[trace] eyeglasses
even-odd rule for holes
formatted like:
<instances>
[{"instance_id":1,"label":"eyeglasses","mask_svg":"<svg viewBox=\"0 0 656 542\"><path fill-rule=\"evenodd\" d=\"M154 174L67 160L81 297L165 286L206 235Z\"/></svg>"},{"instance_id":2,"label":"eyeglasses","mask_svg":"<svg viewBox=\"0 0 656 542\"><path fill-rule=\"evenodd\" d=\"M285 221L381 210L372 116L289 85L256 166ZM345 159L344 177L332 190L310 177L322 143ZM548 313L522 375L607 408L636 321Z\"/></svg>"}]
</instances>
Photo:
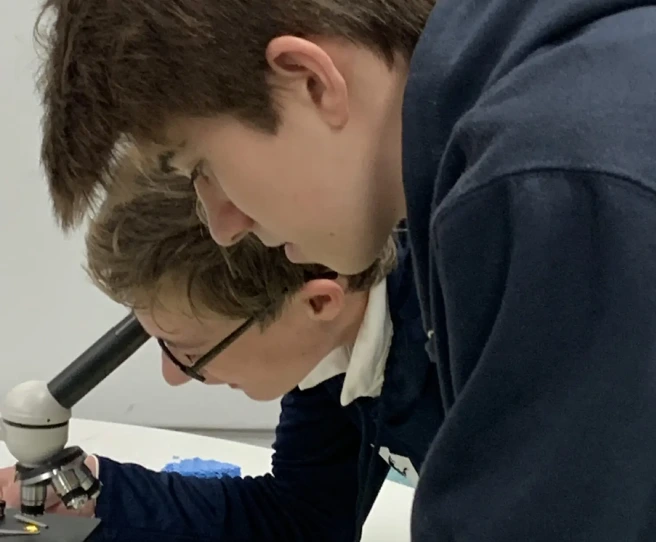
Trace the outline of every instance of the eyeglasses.
<instances>
[{"instance_id":1,"label":"eyeglasses","mask_svg":"<svg viewBox=\"0 0 656 542\"><path fill-rule=\"evenodd\" d=\"M175 357L162 339L157 339L159 346L173 364L186 375L195 380L201 382L205 382L205 377L199 371L203 369L206 365L222 352L249 329L255 322L255 317L251 317L242 324L208 352L199 358L196 362L191 365L184 364Z\"/></svg>"},{"instance_id":2,"label":"eyeglasses","mask_svg":"<svg viewBox=\"0 0 656 542\"><path fill-rule=\"evenodd\" d=\"M176 358L162 339L157 338L157 343L172 363L181 371L186 375L195 380L204 383L206 379L200 372L203 368L247 331L251 328L254 323L259 319L260 315L251 317L244 322L208 352L199 358L197 361L190 365L182 363ZM335 280L338 276L337 272L327 271L328 272L312 274L306 271L304 278L304 283L319 279L328 279ZM270 309L270 307L265 310L265 315Z\"/></svg>"}]
</instances>

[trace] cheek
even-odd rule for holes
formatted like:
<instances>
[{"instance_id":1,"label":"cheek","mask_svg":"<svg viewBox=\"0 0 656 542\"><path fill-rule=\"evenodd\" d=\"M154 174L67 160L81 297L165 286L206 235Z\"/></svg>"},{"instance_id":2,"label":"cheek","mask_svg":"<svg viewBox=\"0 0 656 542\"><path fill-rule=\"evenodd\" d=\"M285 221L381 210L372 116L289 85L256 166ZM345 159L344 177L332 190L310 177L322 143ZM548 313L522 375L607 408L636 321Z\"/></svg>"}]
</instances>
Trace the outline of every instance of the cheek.
<instances>
[{"instance_id":1,"label":"cheek","mask_svg":"<svg viewBox=\"0 0 656 542\"><path fill-rule=\"evenodd\" d=\"M234 343L213 362L208 367L208 372L216 379L244 387L260 387L276 377L276 372L280 370L280 365L278 361L281 346L270 343L258 333L248 332Z\"/></svg>"},{"instance_id":2,"label":"cheek","mask_svg":"<svg viewBox=\"0 0 656 542\"><path fill-rule=\"evenodd\" d=\"M284 224L293 217L292 210L297 211L298 202L305 199L302 191L311 191L307 187L308 173L300 162L305 160L296 151L291 155L287 153L287 148L268 137L264 140L257 137L252 141L244 137L226 138L229 143L218 152L209 154L213 157L208 160L216 178L211 181L220 185L219 191L242 212L264 227L276 229L279 224ZM203 201L213 203L208 195L202 194Z\"/></svg>"}]
</instances>

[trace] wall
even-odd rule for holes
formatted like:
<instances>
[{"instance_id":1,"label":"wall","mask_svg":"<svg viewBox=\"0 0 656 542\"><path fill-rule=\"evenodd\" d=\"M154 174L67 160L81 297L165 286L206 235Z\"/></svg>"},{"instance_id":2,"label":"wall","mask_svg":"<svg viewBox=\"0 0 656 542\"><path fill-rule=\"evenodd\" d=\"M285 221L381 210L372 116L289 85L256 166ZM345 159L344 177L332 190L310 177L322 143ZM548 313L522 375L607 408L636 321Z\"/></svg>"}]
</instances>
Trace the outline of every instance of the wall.
<instances>
[{"instance_id":1,"label":"wall","mask_svg":"<svg viewBox=\"0 0 656 542\"><path fill-rule=\"evenodd\" d=\"M32 30L39 2L32 0L11 1L3 0L0 4L0 155L2 176L0 183L0 398L15 385L30 378L48 380L123 316L126 310L106 299L89 284L82 267L83 249L81 232L65 238L52 219L46 186L39 165L40 109L34 86L37 59L32 40ZM192 383L175 389L164 385L159 373L159 352L155 344L148 344L77 406L74 415L104 420L172 427L248 429L264 429L274 427L280 410L277 404L256 404L235 391Z\"/></svg>"}]
</instances>

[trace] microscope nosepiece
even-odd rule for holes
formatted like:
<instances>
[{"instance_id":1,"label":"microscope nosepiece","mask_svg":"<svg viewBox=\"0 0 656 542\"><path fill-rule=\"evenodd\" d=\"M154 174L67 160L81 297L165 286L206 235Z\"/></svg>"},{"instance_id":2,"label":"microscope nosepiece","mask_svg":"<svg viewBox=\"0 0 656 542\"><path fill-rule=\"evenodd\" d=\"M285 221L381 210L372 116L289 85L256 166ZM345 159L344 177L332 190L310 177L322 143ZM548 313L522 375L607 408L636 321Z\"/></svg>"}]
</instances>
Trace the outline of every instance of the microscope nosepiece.
<instances>
[{"instance_id":1,"label":"microscope nosepiece","mask_svg":"<svg viewBox=\"0 0 656 542\"><path fill-rule=\"evenodd\" d=\"M17 478L21 483L22 513L32 515L43 515L48 487L52 486L56 494L66 507L77 510L81 508L91 499L97 498L101 489L101 485L84 462L87 456L79 447L73 447L64 450L51 459L48 464L33 468L17 465Z\"/></svg>"}]
</instances>

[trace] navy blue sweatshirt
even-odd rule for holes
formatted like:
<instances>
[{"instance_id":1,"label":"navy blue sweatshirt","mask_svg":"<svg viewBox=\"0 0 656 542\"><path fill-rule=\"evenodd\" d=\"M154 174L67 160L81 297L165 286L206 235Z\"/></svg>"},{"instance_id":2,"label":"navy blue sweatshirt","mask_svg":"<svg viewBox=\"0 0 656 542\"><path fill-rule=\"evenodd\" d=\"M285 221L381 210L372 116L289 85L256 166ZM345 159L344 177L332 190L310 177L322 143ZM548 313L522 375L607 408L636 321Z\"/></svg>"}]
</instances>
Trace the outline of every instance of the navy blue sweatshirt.
<instances>
[{"instance_id":1,"label":"navy blue sweatshirt","mask_svg":"<svg viewBox=\"0 0 656 542\"><path fill-rule=\"evenodd\" d=\"M438 0L413 58L404 104L404 168L410 236L430 354L437 372L445 417L424 463L413 509L413 542L631 542L656 540L656 7L644 0Z\"/></svg>"},{"instance_id":2,"label":"navy blue sweatshirt","mask_svg":"<svg viewBox=\"0 0 656 542\"><path fill-rule=\"evenodd\" d=\"M359 398L345 408L339 404L344 375L338 376L306 391L294 390L283 398L280 422L277 428L271 475L251 478L195 479L172 473L153 472L137 465L121 464L100 457L100 479L104 486L96 507L96 514L102 521L91 541L152 542L348 542L359 538L361 527L390 469L378 452L381 447L410 460L417 471L442 420L441 403L436 373L424 349L424 336L408 251L401 244L399 254L400 266L387 282L389 304L394 330L381 393L378 398Z\"/></svg>"}]
</instances>

